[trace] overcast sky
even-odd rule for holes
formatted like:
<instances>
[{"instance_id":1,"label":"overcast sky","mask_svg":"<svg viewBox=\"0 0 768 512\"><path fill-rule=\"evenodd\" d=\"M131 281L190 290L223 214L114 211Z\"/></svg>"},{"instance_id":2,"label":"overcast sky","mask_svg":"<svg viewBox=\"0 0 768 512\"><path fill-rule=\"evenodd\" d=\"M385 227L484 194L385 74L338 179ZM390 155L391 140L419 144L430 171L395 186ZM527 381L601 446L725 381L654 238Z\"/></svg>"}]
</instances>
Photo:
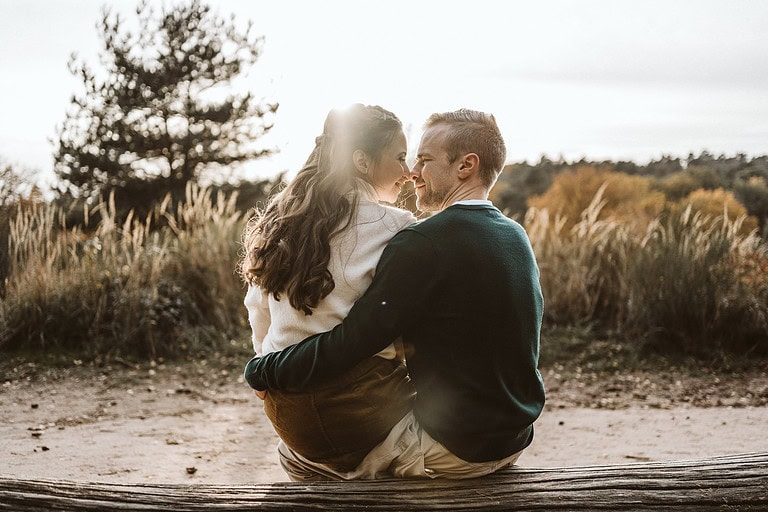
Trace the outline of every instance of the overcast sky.
<instances>
[{"instance_id":1,"label":"overcast sky","mask_svg":"<svg viewBox=\"0 0 768 512\"><path fill-rule=\"evenodd\" d=\"M261 174L295 169L304 162L330 108L356 101L379 104L397 113L410 130L409 149L415 150L422 122L432 112L467 107L494 112L508 144L508 161L537 160L543 153L553 158L629 159L641 162L668 154L685 157L689 152L768 154L768 0L565 0L559 1L409 0L367 1L213 0L208 3L224 16L234 13L239 21L253 20L256 32L265 36L263 55L243 84L258 95L280 103L274 130L263 142L282 151L252 169ZM63 120L71 95L81 90L66 69L70 52L78 52L89 64L97 64L98 40L95 24L105 3L130 17L135 1L71 0L0 0L0 160L51 173L55 126Z\"/></svg>"}]
</instances>

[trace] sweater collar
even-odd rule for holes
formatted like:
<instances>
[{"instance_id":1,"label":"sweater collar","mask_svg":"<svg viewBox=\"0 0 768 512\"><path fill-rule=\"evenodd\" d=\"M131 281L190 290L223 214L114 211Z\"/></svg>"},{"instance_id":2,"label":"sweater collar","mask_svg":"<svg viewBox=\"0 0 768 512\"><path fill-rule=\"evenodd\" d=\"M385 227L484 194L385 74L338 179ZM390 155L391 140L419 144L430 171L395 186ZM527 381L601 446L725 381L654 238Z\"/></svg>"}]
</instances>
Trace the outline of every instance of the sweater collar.
<instances>
[{"instance_id":1,"label":"sweater collar","mask_svg":"<svg viewBox=\"0 0 768 512\"><path fill-rule=\"evenodd\" d=\"M481 200L476 199L472 200L463 200L457 201L450 206L459 205L468 205L473 206L477 205L488 206L493 206L491 200Z\"/></svg>"}]
</instances>

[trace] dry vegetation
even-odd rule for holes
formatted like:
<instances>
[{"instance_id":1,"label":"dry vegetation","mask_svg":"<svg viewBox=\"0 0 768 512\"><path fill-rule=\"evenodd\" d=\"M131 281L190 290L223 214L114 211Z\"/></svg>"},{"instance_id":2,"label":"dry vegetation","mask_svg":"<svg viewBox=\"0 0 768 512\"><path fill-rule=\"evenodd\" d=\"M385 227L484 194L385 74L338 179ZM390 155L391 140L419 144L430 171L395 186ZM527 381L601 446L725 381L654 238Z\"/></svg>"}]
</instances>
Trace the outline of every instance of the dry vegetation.
<instances>
[{"instance_id":1,"label":"dry vegetation","mask_svg":"<svg viewBox=\"0 0 768 512\"><path fill-rule=\"evenodd\" d=\"M0 347L6 350L43 351L78 351L90 356L129 355L143 357L166 356L225 342L242 330L243 322L239 312L243 291L234 269L242 226L241 215L234 207L235 196L212 198L210 191L189 185L185 200L172 210L168 200L157 206L146 219L137 219L130 215L122 222L117 220L113 200L102 202L90 211L86 209L84 225L70 228L66 224L66 212L49 204L40 204L19 212L11 222L9 242L10 275L5 287L5 297L0 306Z\"/></svg>"},{"instance_id":2,"label":"dry vegetation","mask_svg":"<svg viewBox=\"0 0 768 512\"><path fill-rule=\"evenodd\" d=\"M10 223L9 250L10 270L0 308L0 350L29 353L70 352L86 359L105 360L116 357L152 358L183 355L205 349L247 345L247 324L242 302L244 289L235 271L244 219L235 205L236 195L212 194L209 190L189 185L185 200L173 207L167 199L145 218L118 220L113 201L107 200L84 212L86 221L71 228L65 221L67 212L44 202L18 211ZM710 362L736 355L747 358L768 353L768 250L762 238L744 230L745 218L725 209L718 215L695 209L693 204L659 213L656 196L637 195L633 186L614 187L604 180L575 222L547 208L545 199L534 200L524 220L540 265L545 301L545 338L551 330L576 328L582 340L612 339L624 344L627 364L656 353L695 357ZM548 350L559 351L546 339Z\"/></svg>"},{"instance_id":3,"label":"dry vegetation","mask_svg":"<svg viewBox=\"0 0 768 512\"><path fill-rule=\"evenodd\" d=\"M648 343L647 347L665 351L714 357L725 352L745 354L756 352L764 354L768 348L768 254L764 243L753 234L744 236L738 234L739 222L731 222L724 216L712 219L688 209L665 225L657 220L651 223L644 234L636 234L624 224L609 220L596 220L601 202L595 201L584 213L581 221L565 234L561 218L553 218L544 210L530 209L525 222L540 264L542 285L546 302L545 313L548 323L561 326L591 325L612 330Z\"/></svg>"}]
</instances>

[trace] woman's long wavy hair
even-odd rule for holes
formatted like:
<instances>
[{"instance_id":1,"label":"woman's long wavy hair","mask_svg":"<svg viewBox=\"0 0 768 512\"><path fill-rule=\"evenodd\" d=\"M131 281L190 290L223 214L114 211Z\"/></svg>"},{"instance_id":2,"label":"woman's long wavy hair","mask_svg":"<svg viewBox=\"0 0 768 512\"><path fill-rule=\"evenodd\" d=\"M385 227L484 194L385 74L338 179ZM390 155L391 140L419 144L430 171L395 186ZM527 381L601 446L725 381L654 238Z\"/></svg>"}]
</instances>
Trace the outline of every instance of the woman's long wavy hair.
<instances>
[{"instance_id":1,"label":"woman's long wavy hair","mask_svg":"<svg viewBox=\"0 0 768 512\"><path fill-rule=\"evenodd\" d=\"M256 212L249 220L244 233L244 254L240 267L241 274L246 283L258 286L280 300L282 295L287 296L292 307L310 315L319 302L334 289L335 284L328 267L331 253L330 242L333 237L348 227L356 210L358 190L355 184L356 177L365 177L357 172L353 162L353 151L362 150L375 164L380 160L382 152L402 129L401 121L392 113L378 106L355 104L343 110L332 110L327 116L322 135L316 138L316 145L302 168L288 185L270 201L266 208Z\"/></svg>"}]
</instances>

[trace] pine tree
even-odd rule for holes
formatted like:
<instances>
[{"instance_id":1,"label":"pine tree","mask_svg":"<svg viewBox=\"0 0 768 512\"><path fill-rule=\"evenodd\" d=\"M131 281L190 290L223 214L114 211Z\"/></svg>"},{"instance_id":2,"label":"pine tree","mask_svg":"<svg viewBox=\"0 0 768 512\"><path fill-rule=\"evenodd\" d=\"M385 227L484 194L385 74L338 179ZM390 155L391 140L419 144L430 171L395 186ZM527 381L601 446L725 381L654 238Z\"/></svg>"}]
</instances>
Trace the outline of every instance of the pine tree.
<instances>
[{"instance_id":1,"label":"pine tree","mask_svg":"<svg viewBox=\"0 0 768 512\"><path fill-rule=\"evenodd\" d=\"M270 129L269 119L279 105L258 100L250 93L231 93L232 81L256 62L261 52L264 38L252 36L250 21L244 30L238 30L233 15L228 21L213 12L209 6L194 0L168 8L164 7L159 15L143 1L137 6L138 30L132 33L121 18L106 9L98 26L102 43L100 59L104 69L96 72L73 54L69 64L70 71L81 80L85 91L83 96L73 96L64 123L58 129L55 171L62 184L60 194L77 197L92 197L114 191L133 206L153 201L171 191L183 190L187 181L196 180L204 171L241 163L270 154L270 150L256 148L255 141Z\"/></svg>"}]
</instances>

